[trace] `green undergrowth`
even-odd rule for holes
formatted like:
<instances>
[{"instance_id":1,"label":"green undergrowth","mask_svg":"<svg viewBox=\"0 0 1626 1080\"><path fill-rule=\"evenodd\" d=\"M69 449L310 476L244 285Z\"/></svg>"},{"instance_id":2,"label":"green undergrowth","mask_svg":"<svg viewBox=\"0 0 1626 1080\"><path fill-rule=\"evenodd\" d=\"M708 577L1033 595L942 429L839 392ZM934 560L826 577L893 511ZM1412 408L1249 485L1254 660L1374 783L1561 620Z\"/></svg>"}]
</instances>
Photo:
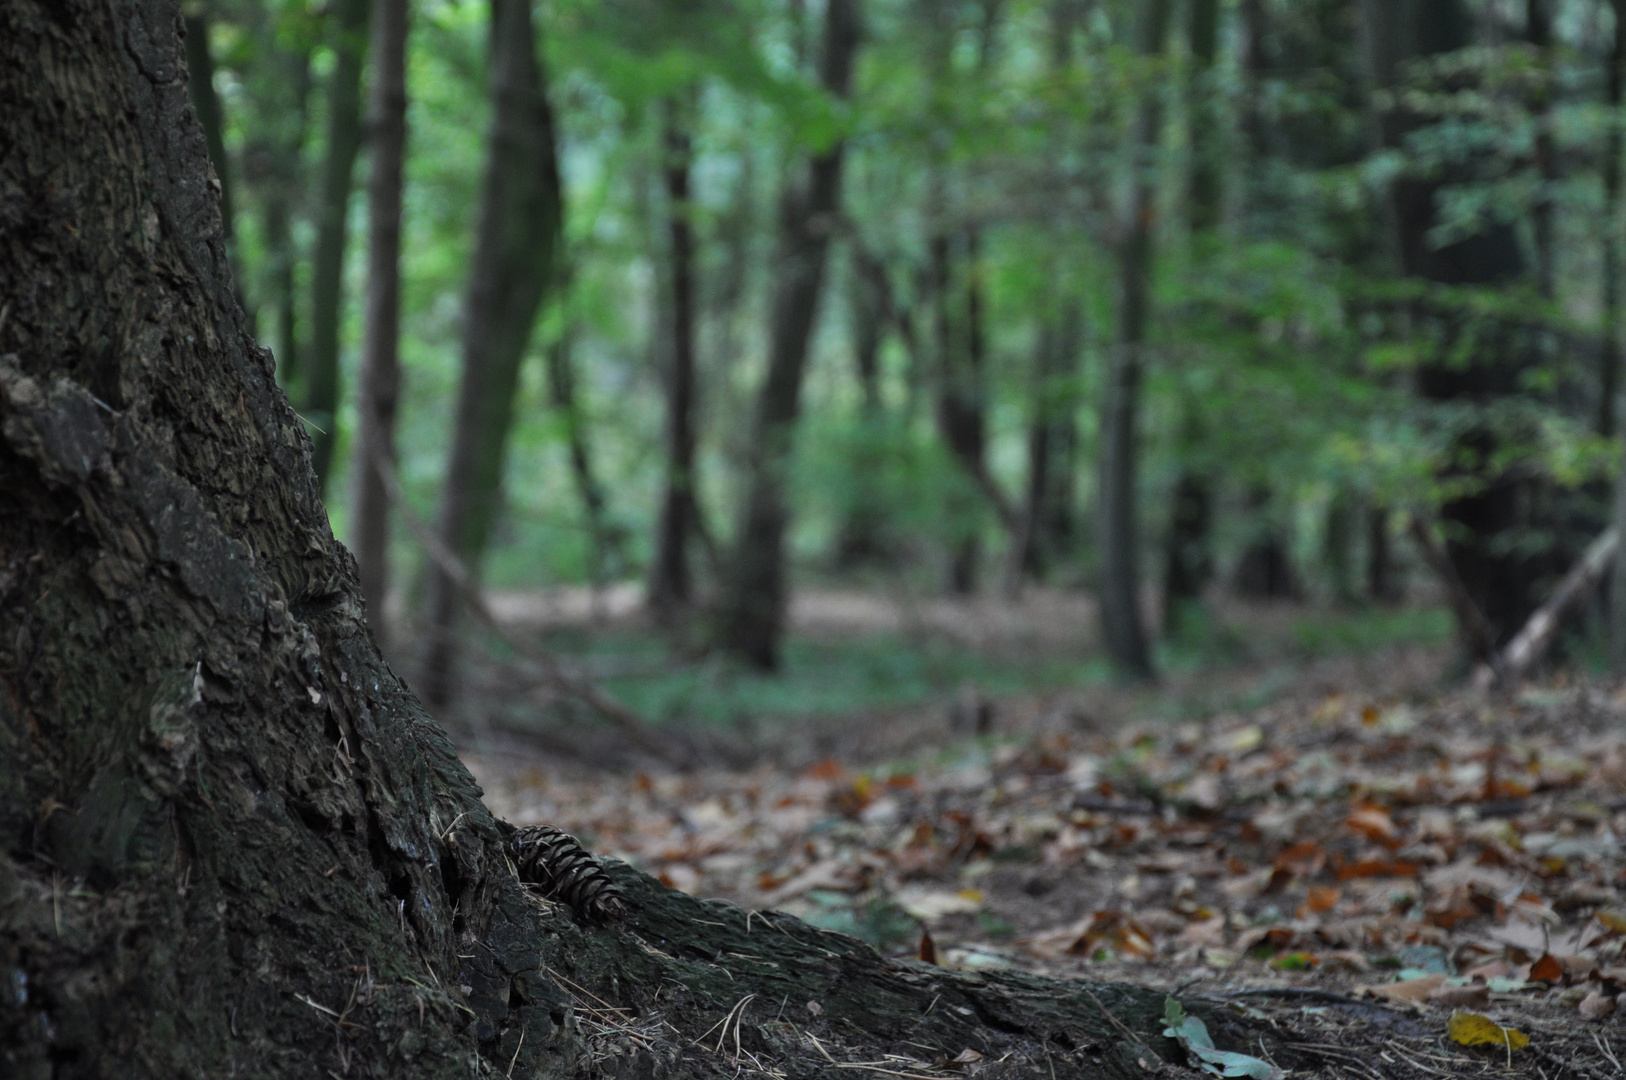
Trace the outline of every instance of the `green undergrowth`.
<instances>
[{"instance_id":1,"label":"green undergrowth","mask_svg":"<svg viewBox=\"0 0 1626 1080\"><path fill-rule=\"evenodd\" d=\"M608 630L569 629L545 635L547 648L589 674L615 697L656 723L706 728L773 725L932 705L951 708L969 686L985 699L1112 686L1113 670L1100 654L1080 656L1042 651L984 653L945 639L882 633L840 638L791 635L786 644L779 672L754 672L715 654L687 660L676 652L670 639L654 631L619 628ZM1267 704L1293 684L1301 665L1318 659L1412 646L1436 646L1451 639L1450 613L1440 608L1281 611L1267 617L1213 620L1175 642L1158 643L1157 666L1186 691L1152 689L1139 712L1185 718L1194 708L1205 714L1219 708L1248 709ZM1258 671L1223 691L1222 701L1189 677L1229 671Z\"/></svg>"}]
</instances>

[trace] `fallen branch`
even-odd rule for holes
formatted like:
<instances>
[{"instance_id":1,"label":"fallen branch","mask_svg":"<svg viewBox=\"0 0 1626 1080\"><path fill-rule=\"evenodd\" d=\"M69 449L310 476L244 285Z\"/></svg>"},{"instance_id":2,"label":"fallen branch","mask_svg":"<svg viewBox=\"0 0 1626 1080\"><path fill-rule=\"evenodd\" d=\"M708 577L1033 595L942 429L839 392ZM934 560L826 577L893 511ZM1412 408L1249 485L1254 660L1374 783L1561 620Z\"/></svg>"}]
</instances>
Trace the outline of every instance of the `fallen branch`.
<instances>
[{"instance_id":1,"label":"fallen branch","mask_svg":"<svg viewBox=\"0 0 1626 1080\"><path fill-rule=\"evenodd\" d=\"M1594 539L1544 603L1533 613L1515 636L1500 653L1498 666L1481 665L1474 675L1474 684L1481 689L1513 686L1542 657L1550 646L1569 611L1599 584L1611 566L1619 543L1619 531L1611 526Z\"/></svg>"},{"instance_id":2,"label":"fallen branch","mask_svg":"<svg viewBox=\"0 0 1626 1080\"><path fill-rule=\"evenodd\" d=\"M406 526L424 547L427 554L453 584L458 593L481 623L540 673L543 682L563 694L584 703L627 735L638 747L675 764L691 764L691 756L674 743L656 733L642 717L581 676L564 668L553 655L503 626L495 616L466 563L414 513L406 501L393 466L378 449L372 458L390 502L398 509Z\"/></svg>"}]
</instances>

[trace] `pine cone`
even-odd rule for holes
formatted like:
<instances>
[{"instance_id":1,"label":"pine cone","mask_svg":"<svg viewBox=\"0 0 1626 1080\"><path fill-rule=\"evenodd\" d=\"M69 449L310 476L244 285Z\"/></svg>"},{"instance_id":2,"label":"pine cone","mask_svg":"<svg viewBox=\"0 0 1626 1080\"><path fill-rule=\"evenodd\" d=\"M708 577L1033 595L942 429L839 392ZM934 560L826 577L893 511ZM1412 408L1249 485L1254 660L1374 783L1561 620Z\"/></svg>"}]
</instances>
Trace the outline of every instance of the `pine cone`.
<instances>
[{"instance_id":1,"label":"pine cone","mask_svg":"<svg viewBox=\"0 0 1626 1080\"><path fill-rule=\"evenodd\" d=\"M577 916L596 922L610 921L625 915L627 906L619 890L595 857L584 849L576 838L549 824L518 828L508 844L521 880L538 887L546 898L568 905Z\"/></svg>"}]
</instances>

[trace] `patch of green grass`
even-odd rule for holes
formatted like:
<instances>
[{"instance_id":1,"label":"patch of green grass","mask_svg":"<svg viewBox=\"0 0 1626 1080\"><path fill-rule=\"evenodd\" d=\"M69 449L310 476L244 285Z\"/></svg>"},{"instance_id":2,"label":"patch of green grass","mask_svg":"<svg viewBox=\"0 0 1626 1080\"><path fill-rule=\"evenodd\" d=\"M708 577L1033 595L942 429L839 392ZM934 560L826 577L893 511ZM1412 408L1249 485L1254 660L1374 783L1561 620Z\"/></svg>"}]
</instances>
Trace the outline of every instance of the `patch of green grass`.
<instances>
[{"instance_id":1,"label":"patch of green grass","mask_svg":"<svg viewBox=\"0 0 1626 1080\"><path fill-rule=\"evenodd\" d=\"M1294 621L1292 632L1297 649L1307 658L1341 654L1361 654L1399 645L1439 644L1450 640L1454 632L1453 618L1448 608L1436 606L1423 608L1398 608L1370 607L1341 611L1316 612L1304 615Z\"/></svg>"},{"instance_id":2,"label":"patch of green grass","mask_svg":"<svg viewBox=\"0 0 1626 1080\"><path fill-rule=\"evenodd\" d=\"M676 666L647 676L606 678L604 686L632 708L661 721L715 725L755 718L791 720L917 706L946 698L964 684L973 684L986 696L1000 696L1036 690L1078 687L1100 683L1105 673L1098 661L1058 656L1037 656L1019 659L984 656L967 649L934 642L923 645L895 635L873 635L843 640L793 638L787 642L779 672L756 672L714 656L699 664ZM658 655L657 642L624 641L613 653L622 657ZM602 639L592 651L601 658L609 651Z\"/></svg>"},{"instance_id":3,"label":"patch of green grass","mask_svg":"<svg viewBox=\"0 0 1626 1080\"><path fill-rule=\"evenodd\" d=\"M790 636L779 672L753 671L716 654L694 663L675 658L670 640L653 631L571 629L546 634L547 648L596 675L600 685L633 709L659 723L703 727L792 723L951 702L962 686L972 685L988 698L1110 685L1114 673L1105 657L1053 653L985 654L939 638L921 639L899 634L874 634L844 638ZM1263 628L1227 625L1207 616L1188 617L1181 640L1159 644L1159 667L1168 673L1212 671L1267 657L1275 661L1243 692L1224 702L1224 707L1246 710L1267 704L1294 681L1296 663L1320 657L1450 640L1452 617L1444 608L1402 609L1366 608L1305 613ZM1184 702L1206 715L1216 702ZM1179 713L1181 702L1165 702Z\"/></svg>"}]
</instances>

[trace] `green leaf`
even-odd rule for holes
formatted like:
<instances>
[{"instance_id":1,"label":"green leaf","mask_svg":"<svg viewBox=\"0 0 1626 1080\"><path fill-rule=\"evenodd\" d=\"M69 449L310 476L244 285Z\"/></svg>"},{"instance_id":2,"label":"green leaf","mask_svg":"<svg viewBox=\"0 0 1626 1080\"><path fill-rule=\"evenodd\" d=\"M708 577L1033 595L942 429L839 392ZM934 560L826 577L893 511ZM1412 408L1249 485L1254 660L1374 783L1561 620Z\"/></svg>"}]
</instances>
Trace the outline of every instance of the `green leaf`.
<instances>
[{"instance_id":1,"label":"green leaf","mask_svg":"<svg viewBox=\"0 0 1626 1080\"><path fill-rule=\"evenodd\" d=\"M1212 1074L1225 1077L1251 1077L1257 1080L1279 1080L1285 1073L1264 1060L1237 1052L1220 1050L1215 1047L1204 1022L1198 1017L1187 1014L1180 1002L1170 996L1165 999L1165 1036L1176 1039L1201 1068Z\"/></svg>"}]
</instances>

